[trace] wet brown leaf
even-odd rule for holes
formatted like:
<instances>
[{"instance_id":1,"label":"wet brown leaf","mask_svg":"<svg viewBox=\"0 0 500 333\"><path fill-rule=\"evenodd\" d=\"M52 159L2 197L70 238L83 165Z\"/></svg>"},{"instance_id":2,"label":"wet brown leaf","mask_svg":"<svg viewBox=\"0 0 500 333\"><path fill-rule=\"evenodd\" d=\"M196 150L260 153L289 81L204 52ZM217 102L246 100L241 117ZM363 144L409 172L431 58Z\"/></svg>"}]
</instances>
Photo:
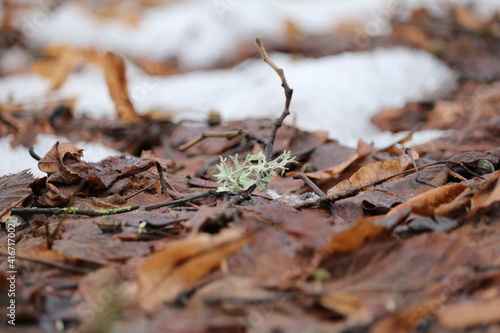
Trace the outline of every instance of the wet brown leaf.
<instances>
[{"instance_id":1,"label":"wet brown leaf","mask_svg":"<svg viewBox=\"0 0 500 333\"><path fill-rule=\"evenodd\" d=\"M406 166L401 165L400 161L394 160L389 160L385 161L374 162L362 167L348 179L341 182L326 192L328 195L332 195L342 193L350 189L360 188L400 173L405 170Z\"/></svg>"},{"instance_id":2,"label":"wet brown leaf","mask_svg":"<svg viewBox=\"0 0 500 333\"><path fill-rule=\"evenodd\" d=\"M29 185L35 180L32 174L28 170L24 170L16 174L7 175L0 178L0 222L4 222L10 215L10 208L18 206L30 196L32 195L32 191Z\"/></svg>"},{"instance_id":3,"label":"wet brown leaf","mask_svg":"<svg viewBox=\"0 0 500 333\"><path fill-rule=\"evenodd\" d=\"M442 205L451 202L467 188L467 185L455 183L442 186L428 191L412 198L400 205L396 207L389 212L389 215L398 214L411 207L412 212L424 216L430 216L434 214L436 209Z\"/></svg>"},{"instance_id":4,"label":"wet brown leaf","mask_svg":"<svg viewBox=\"0 0 500 333\"><path fill-rule=\"evenodd\" d=\"M489 300L481 300L469 301L447 305L438 313L438 319L441 325L450 329L463 329L474 326L485 325L500 321L500 298L496 298Z\"/></svg>"},{"instance_id":5,"label":"wet brown leaf","mask_svg":"<svg viewBox=\"0 0 500 333\"><path fill-rule=\"evenodd\" d=\"M164 302L172 302L183 292L193 287L197 281L215 268L228 256L236 251L250 240L251 235L246 235L235 229L226 229L215 235L199 234L189 238L175 242L165 249L150 256L146 262L139 268L137 276L139 285L139 292L138 296L142 307L151 311Z\"/></svg>"},{"instance_id":6,"label":"wet brown leaf","mask_svg":"<svg viewBox=\"0 0 500 333\"><path fill-rule=\"evenodd\" d=\"M482 184L481 184L479 189L474 195L472 199L471 210L470 216L475 215L478 211L487 207L499 201L500 201L500 171L496 171L492 176L492 177Z\"/></svg>"}]
</instances>

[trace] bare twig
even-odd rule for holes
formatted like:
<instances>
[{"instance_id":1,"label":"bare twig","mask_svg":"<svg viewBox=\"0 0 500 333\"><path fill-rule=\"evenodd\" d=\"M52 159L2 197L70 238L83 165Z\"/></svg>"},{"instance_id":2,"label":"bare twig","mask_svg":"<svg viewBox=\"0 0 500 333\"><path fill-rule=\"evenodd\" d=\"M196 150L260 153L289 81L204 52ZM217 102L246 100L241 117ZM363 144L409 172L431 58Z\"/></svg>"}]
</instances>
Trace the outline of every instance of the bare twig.
<instances>
[{"instance_id":1,"label":"bare twig","mask_svg":"<svg viewBox=\"0 0 500 333\"><path fill-rule=\"evenodd\" d=\"M294 206L298 209L314 206L321 204L325 202L333 202L355 196L360 193L366 190L377 186L387 182L392 179L397 177L404 176L417 171L418 169L412 168L379 180L361 187L349 189L345 192L331 195L328 195L315 199L307 201ZM427 164L420 166L420 169L438 165L445 165L451 169L451 165L460 166L464 168L468 172L474 175L476 175L467 168L460 162L444 161L440 161Z\"/></svg>"},{"instance_id":2,"label":"bare twig","mask_svg":"<svg viewBox=\"0 0 500 333\"><path fill-rule=\"evenodd\" d=\"M328 196L307 176L307 175L300 173L302 174L297 174L293 176L294 179L298 179L303 180L306 185L310 187L313 191L315 193L320 197L320 198ZM334 203L332 202L327 202L327 205L332 214L335 214L335 210Z\"/></svg>"},{"instance_id":3,"label":"bare twig","mask_svg":"<svg viewBox=\"0 0 500 333\"><path fill-rule=\"evenodd\" d=\"M311 190L320 197L325 197L326 195L315 183L311 181L311 179L306 175L301 173L299 174L293 175L292 179L299 179L303 181L304 181L305 184L311 188Z\"/></svg>"},{"instance_id":4,"label":"bare twig","mask_svg":"<svg viewBox=\"0 0 500 333\"><path fill-rule=\"evenodd\" d=\"M82 209L77 207L57 208L36 208L38 207L30 208L12 208L12 213L19 215L47 214L57 215L64 214L84 215L89 216L103 216L108 215L119 214L129 212L135 210L139 208L139 206L127 206L120 208L116 209L96 210L86 209Z\"/></svg>"},{"instance_id":5,"label":"bare twig","mask_svg":"<svg viewBox=\"0 0 500 333\"><path fill-rule=\"evenodd\" d=\"M145 206L142 208L147 211L152 210L164 207L173 206L184 203L194 200L203 198L207 197L211 195L218 195L220 194L213 190L210 190L205 192L197 194L184 198L161 203L153 205Z\"/></svg>"},{"instance_id":6,"label":"bare twig","mask_svg":"<svg viewBox=\"0 0 500 333\"><path fill-rule=\"evenodd\" d=\"M217 132L213 131L208 131L201 134L200 136L185 144L180 146L179 149L180 151L184 151L207 138L225 138L229 140L234 138L238 136L242 136L255 141L261 144L266 144L267 140L263 137L259 135L253 133L245 129L240 129L238 130Z\"/></svg>"},{"instance_id":7,"label":"bare twig","mask_svg":"<svg viewBox=\"0 0 500 333\"><path fill-rule=\"evenodd\" d=\"M238 136L243 136L248 139L252 140L262 145L266 157L269 162L273 159L273 148L278 129L282 126L284 120L290 113L289 109L293 93L293 90L288 85L283 69L279 68L269 57L260 39L255 39L260 53L264 61L271 66L281 79L285 94L285 105L282 114L273 123L273 127L268 138L266 138L251 132L245 129L241 129L232 131L223 131L219 132L209 131L203 133L198 137L187 143L179 147L179 151L184 151L207 138L212 138L216 137L223 138L232 139Z\"/></svg>"},{"instance_id":8,"label":"bare twig","mask_svg":"<svg viewBox=\"0 0 500 333\"><path fill-rule=\"evenodd\" d=\"M79 274L87 274L88 272L89 271L75 267L65 265L53 262L49 262L37 259L30 258L26 257L16 254L16 259L23 260L35 263L64 270L74 273ZM0 256L6 256L4 257L10 256L6 253L0 251Z\"/></svg>"},{"instance_id":9,"label":"bare twig","mask_svg":"<svg viewBox=\"0 0 500 333\"><path fill-rule=\"evenodd\" d=\"M409 157L414 167L414 168L416 175L415 181L419 183L433 187L438 187L438 186L426 181L426 180L422 178L418 168L416 164L416 162L413 156L412 150L410 148L406 148L405 151L405 155L406 153Z\"/></svg>"},{"instance_id":10,"label":"bare twig","mask_svg":"<svg viewBox=\"0 0 500 333\"><path fill-rule=\"evenodd\" d=\"M34 151L34 147L32 146L31 145L28 149L28 151L31 157L38 161L42 160L41 159L41 157Z\"/></svg>"},{"instance_id":11,"label":"bare twig","mask_svg":"<svg viewBox=\"0 0 500 333\"><path fill-rule=\"evenodd\" d=\"M230 198L228 202L228 206L230 207L241 204L243 201L250 200L251 198L251 194L255 189L257 185L255 184L254 184L247 189L236 194Z\"/></svg>"},{"instance_id":12,"label":"bare twig","mask_svg":"<svg viewBox=\"0 0 500 333\"><path fill-rule=\"evenodd\" d=\"M282 125L285 118L290 114L289 109L293 93L293 89L289 87L285 77L283 69L279 68L274 63L269 57L262 43L261 39L256 39L256 43L262 56L263 60L273 68L279 76L282 82L282 86L284 90L286 99L284 109L280 117L275 120L273 124L273 128L269 137L265 145L265 154L268 160L272 160L273 154L273 147L275 138L278 130Z\"/></svg>"}]
</instances>

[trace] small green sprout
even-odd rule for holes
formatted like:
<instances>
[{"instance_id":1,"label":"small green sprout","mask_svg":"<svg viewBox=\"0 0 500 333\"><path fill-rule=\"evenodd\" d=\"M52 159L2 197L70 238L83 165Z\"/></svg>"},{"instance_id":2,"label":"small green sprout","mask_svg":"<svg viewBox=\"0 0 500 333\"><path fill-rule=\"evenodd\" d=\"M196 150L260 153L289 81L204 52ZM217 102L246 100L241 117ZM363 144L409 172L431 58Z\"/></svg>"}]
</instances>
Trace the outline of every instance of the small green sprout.
<instances>
[{"instance_id":1,"label":"small green sprout","mask_svg":"<svg viewBox=\"0 0 500 333\"><path fill-rule=\"evenodd\" d=\"M147 221L144 221L140 223L137 231L139 235L140 234L143 233L147 225Z\"/></svg>"},{"instance_id":2,"label":"small green sprout","mask_svg":"<svg viewBox=\"0 0 500 333\"><path fill-rule=\"evenodd\" d=\"M218 172L215 176L218 182L224 184L216 190L220 192L243 191L255 184L259 190L265 190L267 186L277 174L274 169L282 169L281 175L287 170L286 165L292 162L296 162L295 157L291 157L290 151L284 151L281 155L272 161L268 162L262 151L257 154L249 154L245 159L241 165L238 161L238 155L229 157L234 164L234 168L226 166L226 158L221 158L221 163L217 166Z\"/></svg>"}]
</instances>

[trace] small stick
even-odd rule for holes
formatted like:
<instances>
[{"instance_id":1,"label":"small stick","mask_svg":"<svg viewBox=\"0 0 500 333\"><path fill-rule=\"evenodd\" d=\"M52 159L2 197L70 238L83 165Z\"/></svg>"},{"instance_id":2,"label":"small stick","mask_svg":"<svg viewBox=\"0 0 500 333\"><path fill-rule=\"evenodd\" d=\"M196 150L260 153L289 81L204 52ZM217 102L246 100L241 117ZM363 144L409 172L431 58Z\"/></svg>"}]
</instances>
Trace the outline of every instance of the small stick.
<instances>
[{"instance_id":1,"label":"small stick","mask_svg":"<svg viewBox=\"0 0 500 333\"><path fill-rule=\"evenodd\" d=\"M304 181L305 184L310 187L313 192L315 193L320 197L325 197L326 195L315 183L311 181L311 179L306 175L301 173L299 174L293 175L292 179L299 179L303 181Z\"/></svg>"},{"instance_id":2,"label":"small stick","mask_svg":"<svg viewBox=\"0 0 500 333\"><path fill-rule=\"evenodd\" d=\"M219 132L209 131L204 132L198 137L189 142L182 145L179 148L180 151L184 151L207 138L225 138L229 140L234 138L238 136L243 136L247 138L255 141L261 144L265 144L267 140L263 137L259 135L252 133L245 129L238 129L240 130L228 131L223 131Z\"/></svg>"},{"instance_id":3,"label":"small stick","mask_svg":"<svg viewBox=\"0 0 500 333\"><path fill-rule=\"evenodd\" d=\"M417 166L411 150L410 148L406 148L405 151L405 155L406 153L409 157L414 167L414 168L416 175L415 181L419 183L433 187L438 187L438 186L424 180L421 176Z\"/></svg>"},{"instance_id":4,"label":"small stick","mask_svg":"<svg viewBox=\"0 0 500 333\"><path fill-rule=\"evenodd\" d=\"M157 171L159 175L160 182L163 194L167 195L168 194L165 180L163 175L163 171L161 166L159 162L155 161L155 165L157 169Z\"/></svg>"},{"instance_id":5,"label":"small stick","mask_svg":"<svg viewBox=\"0 0 500 333\"><path fill-rule=\"evenodd\" d=\"M282 82L282 86L284 90L286 99L284 109L280 117L274 121L273 128L269 137L266 141L265 148L265 155L269 161L273 159L273 147L275 138L278 130L282 125L284 120L290 113L289 108L291 101L293 93L293 89L289 87L285 77L283 69L279 68L269 57L263 45L262 41L258 38L255 42L256 42L262 57L264 61L272 67L276 72L280 78Z\"/></svg>"},{"instance_id":6,"label":"small stick","mask_svg":"<svg viewBox=\"0 0 500 333\"><path fill-rule=\"evenodd\" d=\"M57 208L40 208L36 207L30 208L12 208L12 213L19 215L47 214L59 215L62 214L84 215L89 216L101 216L119 214L129 212L135 210L139 208L139 206L136 205L132 206L126 206L121 208L115 209L95 210L85 209L81 209L77 207Z\"/></svg>"},{"instance_id":7,"label":"small stick","mask_svg":"<svg viewBox=\"0 0 500 333\"><path fill-rule=\"evenodd\" d=\"M16 259L24 260L43 265L60 269L66 270L74 273L81 274L87 274L88 272L82 269L51 262L44 261L37 259L30 258L26 257L16 254ZM8 256L8 254L3 252L0 252L0 256Z\"/></svg>"},{"instance_id":8,"label":"small stick","mask_svg":"<svg viewBox=\"0 0 500 333\"><path fill-rule=\"evenodd\" d=\"M41 157L34 151L34 147L32 146L31 145L28 149L28 151L31 157L38 161L42 160L41 159Z\"/></svg>"},{"instance_id":9,"label":"small stick","mask_svg":"<svg viewBox=\"0 0 500 333\"><path fill-rule=\"evenodd\" d=\"M307 175L300 173L302 174L297 174L292 177L295 179L299 179L303 180L306 185L310 187L313 191L315 193L321 198L326 196L326 195ZM335 211L334 203L332 202L328 202L328 207L333 216L333 214L335 214L336 209Z\"/></svg>"},{"instance_id":10,"label":"small stick","mask_svg":"<svg viewBox=\"0 0 500 333\"><path fill-rule=\"evenodd\" d=\"M255 189L257 185L255 184L254 184L247 189L238 193L231 197L227 203L229 207L240 204L244 201L252 199L251 198L251 194Z\"/></svg>"},{"instance_id":11,"label":"small stick","mask_svg":"<svg viewBox=\"0 0 500 333\"><path fill-rule=\"evenodd\" d=\"M123 200L127 201L128 200L137 195L153 187L154 185L155 184L151 184L141 189L136 192L129 195L128 196L123 198Z\"/></svg>"},{"instance_id":12,"label":"small stick","mask_svg":"<svg viewBox=\"0 0 500 333\"><path fill-rule=\"evenodd\" d=\"M213 190L209 190L209 191L198 194L184 198L176 200L161 203L153 205L145 206L142 208L147 211L152 210L164 207L172 206L183 203L189 202L189 201L203 198L207 197L211 195L218 195L218 193Z\"/></svg>"},{"instance_id":13,"label":"small stick","mask_svg":"<svg viewBox=\"0 0 500 333\"><path fill-rule=\"evenodd\" d=\"M245 129L241 129L232 131L226 131L218 132L208 131L203 133L198 137L187 143L179 147L179 151L184 151L196 144L207 138L220 137L224 137L228 139L231 139L238 136L243 136L262 145L266 157L269 162L273 159L273 148L278 129L281 127L285 119L290 113L289 109L293 93L293 89L290 88L287 82L283 69L279 68L270 58L262 43L261 39L256 39L256 43L263 59L278 75L280 77L285 94L285 105L282 114L273 123L273 127L268 138L265 138L249 131Z\"/></svg>"}]
</instances>

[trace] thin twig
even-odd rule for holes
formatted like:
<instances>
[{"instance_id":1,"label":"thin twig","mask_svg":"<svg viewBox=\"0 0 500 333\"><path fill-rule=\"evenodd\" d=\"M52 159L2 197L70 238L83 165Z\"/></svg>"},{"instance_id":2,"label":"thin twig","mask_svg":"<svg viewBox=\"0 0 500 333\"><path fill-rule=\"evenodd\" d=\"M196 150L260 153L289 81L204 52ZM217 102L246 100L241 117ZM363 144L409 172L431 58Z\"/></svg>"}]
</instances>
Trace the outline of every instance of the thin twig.
<instances>
[{"instance_id":1,"label":"thin twig","mask_svg":"<svg viewBox=\"0 0 500 333\"><path fill-rule=\"evenodd\" d=\"M413 156L412 150L410 148L406 148L405 150L405 154L408 155L412 163L415 170L416 176L415 181L419 183L433 187L438 187L438 186L426 181L426 180L422 178L417 166L416 162Z\"/></svg>"},{"instance_id":2,"label":"thin twig","mask_svg":"<svg viewBox=\"0 0 500 333\"><path fill-rule=\"evenodd\" d=\"M164 207L172 206L188 202L194 200L203 198L207 197L211 195L219 195L216 191L212 190L210 190L205 192L191 196L184 198L161 203L153 205L145 206L142 208L147 211L152 210Z\"/></svg>"},{"instance_id":3,"label":"thin twig","mask_svg":"<svg viewBox=\"0 0 500 333\"><path fill-rule=\"evenodd\" d=\"M298 179L303 180L305 184L311 188L311 190L321 198L326 196L326 194L310 179L307 175L300 173L301 174L297 174L292 177L294 179ZM333 216L336 211L333 202L327 202L328 207Z\"/></svg>"},{"instance_id":4,"label":"thin twig","mask_svg":"<svg viewBox=\"0 0 500 333\"><path fill-rule=\"evenodd\" d=\"M282 114L273 123L273 127L268 138L253 133L245 129L241 129L232 131L220 131L222 132L207 131L203 133L198 137L180 146L178 150L184 151L207 138L216 138L214 137L232 139L238 136L243 136L248 139L252 140L262 145L266 157L269 162L273 159L273 148L278 129L281 127L285 119L290 113L289 109L293 93L293 89L290 88L287 82L283 69L280 68L271 60L260 39L256 39L256 43L263 59L278 75L281 79L285 94L285 105Z\"/></svg>"},{"instance_id":5,"label":"thin twig","mask_svg":"<svg viewBox=\"0 0 500 333\"><path fill-rule=\"evenodd\" d=\"M415 168L412 168L379 180L361 187L357 188L349 189L345 192L326 196L304 202L294 206L295 208L299 209L313 206L318 205L325 202L333 202L355 196L360 193L368 189L385 183L394 178L407 175L413 172L417 172ZM442 161L426 164L421 166L420 169L438 165L445 165L451 169L451 165L453 165L465 167L462 162ZM472 173L468 168L467 171Z\"/></svg>"},{"instance_id":6,"label":"thin twig","mask_svg":"<svg viewBox=\"0 0 500 333\"><path fill-rule=\"evenodd\" d=\"M159 162L157 161L155 161L155 165L157 169L158 175L159 173L159 178L163 194L165 195L169 194L168 193L164 176L163 175L163 171L161 166Z\"/></svg>"},{"instance_id":7,"label":"thin twig","mask_svg":"<svg viewBox=\"0 0 500 333\"><path fill-rule=\"evenodd\" d=\"M320 197L324 197L327 195L306 175L301 173L299 174L293 175L292 179L299 179L303 181L304 181L305 184L310 187L312 191Z\"/></svg>"},{"instance_id":8,"label":"thin twig","mask_svg":"<svg viewBox=\"0 0 500 333\"><path fill-rule=\"evenodd\" d=\"M79 274L86 274L89 272L88 271L78 268L65 265L52 262L49 262L37 259L30 258L26 257L16 254L16 259L28 261L35 263L64 270ZM8 254L0 251L0 256L8 256Z\"/></svg>"},{"instance_id":9,"label":"thin twig","mask_svg":"<svg viewBox=\"0 0 500 333\"><path fill-rule=\"evenodd\" d=\"M45 214L51 214L55 215L66 214L82 215L91 216L101 216L118 214L125 213L138 209L139 208L138 204L133 206L127 206L116 209L95 210L87 209L82 209L77 207L57 208L40 208L36 207L30 208L13 208L12 211L13 214L22 215Z\"/></svg>"},{"instance_id":10,"label":"thin twig","mask_svg":"<svg viewBox=\"0 0 500 333\"><path fill-rule=\"evenodd\" d=\"M41 159L41 157L34 151L34 147L32 146L31 145L28 149L28 151L31 157L38 161L42 160Z\"/></svg>"},{"instance_id":11,"label":"thin twig","mask_svg":"<svg viewBox=\"0 0 500 333\"><path fill-rule=\"evenodd\" d=\"M236 194L231 197L227 203L229 207L240 204L244 201L252 199L251 198L251 194L255 189L257 185L255 184L254 184L247 189Z\"/></svg>"},{"instance_id":12,"label":"thin twig","mask_svg":"<svg viewBox=\"0 0 500 333\"><path fill-rule=\"evenodd\" d=\"M261 39L256 39L256 43L262 56L263 60L273 68L279 76L282 82L282 86L284 90L286 99L284 109L280 117L275 120L273 124L273 128L265 146L265 155L269 161L273 159L273 147L275 138L278 130L282 125L285 118L290 114L289 109L293 93L293 89L289 87L285 77L283 69L279 68L269 57L262 43Z\"/></svg>"},{"instance_id":13,"label":"thin twig","mask_svg":"<svg viewBox=\"0 0 500 333\"><path fill-rule=\"evenodd\" d=\"M136 192L131 194L126 197L123 198L124 201L126 201L143 192L154 187L154 184L151 184L141 189Z\"/></svg>"},{"instance_id":14,"label":"thin twig","mask_svg":"<svg viewBox=\"0 0 500 333\"><path fill-rule=\"evenodd\" d=\"M266 144L267 140L263 137L249 131L245 129L238 129L240 130L226 131L222 131L218 132L214 131L208 131L204 132L198 137L194 139L189 142L182 145L179 148L180 151L184 151L207 138L225 138L230 140L236 137L241 136L245 137L245 138L253 140L261 144Z\"/></svg>"}]
</instances>

